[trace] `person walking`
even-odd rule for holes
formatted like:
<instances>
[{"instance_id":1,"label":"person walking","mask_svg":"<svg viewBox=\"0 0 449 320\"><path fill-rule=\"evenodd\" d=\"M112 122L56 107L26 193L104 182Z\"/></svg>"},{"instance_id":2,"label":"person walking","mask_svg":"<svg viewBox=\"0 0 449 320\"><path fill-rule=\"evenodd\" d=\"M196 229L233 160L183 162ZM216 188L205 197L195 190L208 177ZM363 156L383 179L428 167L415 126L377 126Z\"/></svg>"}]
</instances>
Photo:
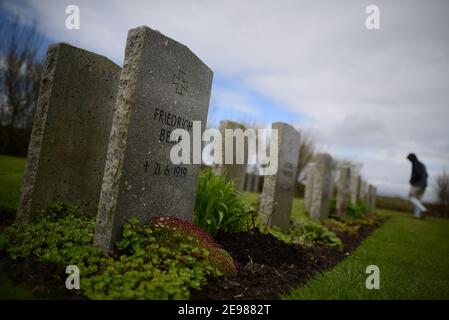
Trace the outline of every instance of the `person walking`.
<instances>
[{"instance_id":1,"label":"person walking","mask_svg":"<svg viewBox=\"0 0 449 320\"><path fill-rule=\"evenodd\" d=\"M427 180L428 176L426 168L424 164L418 160L417 156L413 153L411 153L406 157L412 164L412 171L410 181L411 189L410 187L409 197L410 201L414 207L414 217L418 219L425 218L425 213L427 210L421 202L420 200L425 192L427 185Z\"/></svg>"}]
</instances>

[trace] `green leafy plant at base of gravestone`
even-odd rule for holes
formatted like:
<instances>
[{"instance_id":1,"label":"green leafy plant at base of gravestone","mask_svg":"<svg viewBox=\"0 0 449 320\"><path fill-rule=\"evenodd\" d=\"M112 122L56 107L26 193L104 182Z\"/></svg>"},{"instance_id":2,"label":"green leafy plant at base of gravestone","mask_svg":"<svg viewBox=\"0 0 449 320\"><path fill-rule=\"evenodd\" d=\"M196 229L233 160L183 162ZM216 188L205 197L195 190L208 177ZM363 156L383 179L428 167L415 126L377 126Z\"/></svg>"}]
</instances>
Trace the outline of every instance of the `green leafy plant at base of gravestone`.
<instances>
[{"instance_id":1,"label":"green leafy plant at base of gravestone","mask_svg":"<svg viewBox=\"0 0 449 320\"><path fill-rule=\"evenodd\" d=\"M91 280L90 288L94 288L91 296L101 299L106 298L117 298L158 299L186 299L189 295L189 289L200 289L206 282L207 277L215 277L236 272L232 258L209 237L197 227L191 224L172 217L155 219L150 225L139 225L137 219L132 219L123 226L123 239L116 244L121 254L119 263L106 268L104 272ZM125 280L116 279L117 269ZM122 293L123 284L126 290Z\"/></svg>"},{"instance_id":2,"label":"green leafy plant at base of gravestone","mask_svg":"<svg viewBox=\"0 0 449 320\"><path fill-rule=\"evenodd\" d=\"M12 259L32 257L42 261L55 262L63 268L69 265L76 265L80 268L81 280L81 293L90 299L188 299L191 289L200 289L206 282L207 278L236 272L234 262L228 253L217 245L212 239L195 225L173 217L157 218L148 225L139 225L135 218L124 224L122 238L117 244L118 252L105 256L91 243L95 226L94 218L81 215L76 208L59 203L52 206L44 213L38 215L34 223L23 225L14 225L6 227L0 235L0 251L6 251Z\"/></svg>"},{"instance_id":3,"label":"green leafy plant at base of gravestone","mask_svg":"<svg viewBox=\"0 0 449 320\"><path fill-rule=\"evenodd\" d=\"M337 198L333 197L329 200L329 214L332 215L336 213L337 212L336 207L336 199Z\"/></svg>"},{"instance_id":4,"label":"green leafy plant at base of gravestone","mask_svg":"<svg viewBox=\"0 0 449 320\"><path fill-rule=\"evenodd\" d=\"M345 220L345 224L352 226L359 225L372 225L378 223L380 223L378 222L384 219L375 213L367 213L369 214L365 214L360 218L346 218Z\"/></svg>"},{"instance_id":5,"label":"green leafy plant at base of gravestone","mask_svg":"<svg viewBox=\"0 0 449 320\"><path fill-rule=\"evenodd\" d=\"M256 228L261 232L266 234L269 233L278 239L286 243L290 244L292 243L306 245L319 244L329 246L341 246L342 242L335 233L331 231L325 226L319 222L311 219L304 213L300 214L296 213L292 214L291 218L292 222L292 227L288 233L283 232L278 228L274 226L272 227L268 227L261 222L257 210L258 203L256 201L250 209L250 214L255 222L252 228Z\"/></svg>"},{"instance_id":6,"label":"green leafy plant at base of gravestone","mask_svg":"<svg viewBox=\"0 0 449 320\"><path fill-rule=\"evenodd\" d=\"M324 219L323 223L326 227L334 232L338 232L345 233L356 236L358 233L360 228L360 224L356 224L349 220L350 219L338 218L339 219L333 218L329 218L325 220Z\"/></svg>"},{"instance_id":7,"label":"green leafy plant at base of gravestone","mask_svg":"<svg viewBox=\"0 0 449 320\"><path fill-rule=\"evenodd\" d=\"M347 211L347 216L353 218L361 218L364 216L366 207L364 202L362 201L355 205L350 201L348 202Z\"/></svg>"},{"instance_id":8,"label":"green leafy plant at base of gravestone","mask_svg":"<svg viewBox=\"0 0 449 320\"><path fill-rule=\"evenodd\" d=\"M205 170L200 172L194 213L194 223L211 235L215 235L218 231L231 232L237 232L247 230L251 220L249 212L250 210L249 206L245 203L241 197L241 193L236 190L232 182L226 182L222 175L216 175L210 170Z\"/></svg>"},{"instance_id":9,"label":"green leafy plant at base of gravestone","mask_svg":"<svg viewBox=\"0 0 449 320\"><path fill-rule=\"evenodd\" d=\"M318 244L333 247L341 247L342 243L336 234L320 223L302 216L300 221L294 221L293 225L288 234L275 227L260 229L264 232L268 232L280 240L285 242L306 245Z\"/></svg>"},{"instance_id":10,"label":"green leafy plant at base of gravestone","mask_svg":"<svg viewBox=\"0 0 449 320\"><path fill-rule=\"evenodd\" d=\"M93 218L88 218L81 215L75 207L59 203L50 206L45 212L40 211L33 223L22 225L14 225L4 228L0 237L0 250L6 250L11 258L15 259L21 257L26 257L32 255L43 261L49 261L64 265L74 264L75 262L99 255L99 251L91 245L92 238L95 226L95 222Z\"/></svg>"},{"instance_id":11,"label":"green leafy plant at base of gravestone","mask_svg":"<svg viewBox=\"0 0 449 320\"><path fill-rule=\"evenodd\" d=\"M117 244L118 249L133 254L138 254L143 247L142 243L147 246L149 241L153 239L158 242L158 247L164 244L175 250L181 249L181 251L191 247L191 256L198 260L208 260L222 274L233 274L237 271L235 265L231 256L223 249L206 233L196 225L180 219L176 217L167 216L165 217L157 217L152 219L149 225L139 225L137 219L131 219L125 226L123 230L123 237ZM148 238L148 234L153 234L153 236ZM135 237L140 234L142 237Z\"/></svg>"}]
</instances>

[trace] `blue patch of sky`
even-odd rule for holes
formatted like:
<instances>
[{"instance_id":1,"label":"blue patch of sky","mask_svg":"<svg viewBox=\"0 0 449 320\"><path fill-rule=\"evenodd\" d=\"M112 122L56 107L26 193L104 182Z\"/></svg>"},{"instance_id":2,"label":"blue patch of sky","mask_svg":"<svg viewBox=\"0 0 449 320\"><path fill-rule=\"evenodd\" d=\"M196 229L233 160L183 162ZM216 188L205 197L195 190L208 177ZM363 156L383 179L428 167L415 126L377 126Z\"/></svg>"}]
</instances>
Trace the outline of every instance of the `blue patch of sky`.
<instances>
[{"instance_id":1,"label":"blue patch of sky","mask_svg":"<svg viewBox=\"0 0 449 320\"><path fill-rule=\"evenodd\" d=\"M240 77L228 77L219 72L215 72L212 88L212 95L208 118L208 125L216 128L221 120L232 120L243 123L256 125L267 124L275 122L285 122L295 124L300 123L305 119L305 115L288 110L285 106L279 103L273 99L254 90L243 84ZM227 105L225 101L214 99L215 92L224 91L235 95L242 96L244 107L241 111L238 105Z\"/></svg>"},{"instance_id":2,"label":"blue patch of sky","mask_svg":"<svg viewBox=\"0 0 449 320\"><path fill-rule=\"evenodd\" d=\"M447 171L447 167L445 167L444 165L428 162L427 164L425 160L422 160L426 166L427 171L436 172L440 173L442 171Z\"/></svg>"}]
</instances>

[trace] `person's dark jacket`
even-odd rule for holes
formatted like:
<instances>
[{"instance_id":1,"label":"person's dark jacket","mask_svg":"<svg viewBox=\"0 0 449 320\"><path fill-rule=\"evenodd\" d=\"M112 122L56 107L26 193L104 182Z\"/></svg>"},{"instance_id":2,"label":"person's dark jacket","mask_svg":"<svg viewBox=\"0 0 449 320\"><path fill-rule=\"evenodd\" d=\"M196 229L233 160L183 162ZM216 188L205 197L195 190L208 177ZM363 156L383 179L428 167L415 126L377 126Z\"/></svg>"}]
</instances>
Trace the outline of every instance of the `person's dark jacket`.
<instances>
[{"instance_id":1,"label":"person's dark jacket","mask_svg":"<svg viewBox=\"0 0 449 320\"><path fill-rule=\"evenodd\" d=\"M427 180L428 176L426 168L424 164L419 161L416 157L412 157L412 159L408 159L412 162L412 172L410 180L410 185L425 188L427 187Z\"/></svg>"}]
</instances>

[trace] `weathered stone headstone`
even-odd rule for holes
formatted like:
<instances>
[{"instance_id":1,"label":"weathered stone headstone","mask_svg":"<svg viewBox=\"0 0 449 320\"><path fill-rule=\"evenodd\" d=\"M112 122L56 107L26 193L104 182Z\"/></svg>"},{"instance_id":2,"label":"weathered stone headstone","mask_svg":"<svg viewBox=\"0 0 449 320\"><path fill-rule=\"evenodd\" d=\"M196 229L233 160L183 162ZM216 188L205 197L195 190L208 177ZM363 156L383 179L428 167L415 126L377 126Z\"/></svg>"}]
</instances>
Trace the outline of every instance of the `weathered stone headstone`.
<instances>
[{"instance_id":1,"label":"weathered stone headstone","mask_svg":"<svg viewBox=\"0 0 449 320\"><path fill-rule=\"evenodd\" d=\"M278 169L276 174L264 177L264 182L260 205L260 214L263 225L279 227L282 231L288 231L290 227L290 219L294 189L294 185L296 178L298 157L299 153L300 137L299 133L290 125L285 123L278 122L272 124L272 128L278 130L278 148L279 154L278 165Z\"/></svg>"},{"instance_id":2,"label":"weathered stone headstone","mask_svg":"<svg viewBox=\"0 0 449 320\"><path fill-rule=\"evenodd\" d=\"M361 178L361 177L362 176L356 176L351 179L351 201L352 205L356 205L359 203L360 199Z\"/></svg>"},{"instance_id":3,"label":"weathered stone headstone","mask_svg":"<svg viewBox=\"0 0 449 320\"><path fill-rule=\"evenodd\" d=\"M349 199L349 195L351 178L351 173L350 168L340 168L340 172L337 190L336 206L336 210L337 216L342 217L346 215L347 207L347 203Z\"/></svg>"},{"instance_id":4,"label":"weathered stone headstone","mask_svg":"<svg viewBox=\"0 0 449 320\"><path fill-rule=\"evenodd\" d=\"M314 178L310 211L310 217L317 220L322 220L328 217L329 211L329 206L331 186L332 172L332 157L327 153L317 155L315 162L314 171Z\"/></svg>"},{"instance_id":5,"label":"weathered stone headstone","mask_svg":"<svg viewBox=\"0 0 449 320\"><path fill-rule=\"evenodd\" d=\"M373 187L370 183L367 188L366 199L366 212L371 213L373 211L372 204L373 191Z\"/></svg>"},{"instance_id":6,"label":"weathered stone headstone","mask_svg":"<svg viewBox=\"0 0 449 320\"><path fill-rule=\"evenodd\" d=\"M313 186L313 179L314 167L315 163L312 163L308 166L306 178L306 182L304 194L304 203L305 211L309 213L310 213L310 209L312 200Z\"/></svg>"},{"instance_id":7,"label":"weathered stone headstone","mask_svg":"<svg viewBox=\"0 0 449 320\"><path fill-rule=\"evenodd\" d=\"M103 56L62 43L49 46L46 60L43 70L39 95L28 153L16 219L17 223L29 223L38 209L44 209L53 202L60 201L77 206L87 215L95 215L99 199L113 114L120 71L119 67Z\"/></svg>"},{"instance_id":8,"label":"weathered stone headstone","mask_svg":"<svg viewBox=\"0 0 449 320\"><path fill-rule=\"evenodd\" d=\"M252 190L254 178L255 175L253 173L249 173L246 175L245 190L247 192L252 192Z\"/></svg>"},{"instance_id":9,"label":"weathered stone headstone","mask_svg":"<svg viewBox=\"0 0 449 320\"><path fill-rule=\"evenodd\" d=\"M336 176L338 172L337 170L333 170L331 171L332 173L330 183L330 198L332 198L336 196L337 188Z\"/></svg>"},{"instance_id":10,"label":"weathered stone headstone","mask_svg":"<svg viewBox=\"0 0 449 320\"><path fill-rule=\"evenodd\" d=\"M261 177L260 175L256 174L254 176L252 188L252 192L256 193L259 192L260 177Z\"/></svg>"},{"instance_id":11,"label":"weathered stone headstone","mask_svg":"<svg viewBox=\"0 0 449 320\"><path fill-rule=\"evenodd\" d=\"M193 121L201 121L202 131L206 125L212 78L213 73L200 59L185 46L147 27L138 27L129 31L126 48L124 65L120 78L115 112L111 132L94 237L94 244L104 251L113 249L115 241L120 237L122 225L130 216L136 216L141 223L146 223L153 216L174 216L191 221L193 214L200 164L173 164L170 158L170 151L176 142L170 140L170 133L177 128L185 129L192 134ZM202 132L196 132L200 137Z\"/></svg>"},{"instance_id":12,"label":"weathered stone headstone","mask_svg":"<svg viewBox=\"0 0 449 320\"><path fill-rule=\"evenodd\" d=\"M237 190L242 191L244 190L245 182L245 177L247 165L247 146L246 142L244 148L245 152L244 159L244 164L237 164L236 142L234 137L233 150L233 160L232 164L225 164L225 148L226 140L225 130L228 129L234 130L237 129L244 131L246 130L245 126L236 122L225 120L220 122L219 129L222 136L223 141L222 146L223 147L222 154L222 164L217 164L214 168L214 172L217 174L224 174L226 181L234 181L235 186Z\"/></svg>"},{"instance_id":13,"label":"weathered stone headstone","mask_svg":"<svg viewBox=\"0 0 449 320\"><path fill-rule=\"evenodd\" d=\"M361 201L365 203L366 206L367 202L367 183L366 181L362 179L360 187L360 197L359 201Z\"/></svg>"},{"instance_id":14,"label":"weathered stone headstone","mask_svg":"<svg viewBox=\"0 0 449 320\"><path fill-rule=\"evenodd\" d=\"M368 190L367 208L367 212L369 212L371 213L375 211L376 207L377 188L375 186L371 185L369 185Z\"/></svg>"},{"instance_id":15,"label":"weathered stone headstone","mask_svg":"<svg viewBox=\"0 0 449 320\"><path fill-rule=\"evenodd\" d=\"M244 191L248 192L249 188L249 175L251 174L247 173L245 175L244 190Z\"/></svg>"},{"instance_id":16,"label":"weathered stone headstone","mask_svg":"<svg viewBox=\"0 0 449 320\"><path fill-rule=\"evenodd\" d=\"M259 176L259 179L257 187L257 192L260 193L262 192L263 188L264 180L264 176Z\"/></svg>"}]
</instances>

